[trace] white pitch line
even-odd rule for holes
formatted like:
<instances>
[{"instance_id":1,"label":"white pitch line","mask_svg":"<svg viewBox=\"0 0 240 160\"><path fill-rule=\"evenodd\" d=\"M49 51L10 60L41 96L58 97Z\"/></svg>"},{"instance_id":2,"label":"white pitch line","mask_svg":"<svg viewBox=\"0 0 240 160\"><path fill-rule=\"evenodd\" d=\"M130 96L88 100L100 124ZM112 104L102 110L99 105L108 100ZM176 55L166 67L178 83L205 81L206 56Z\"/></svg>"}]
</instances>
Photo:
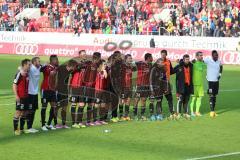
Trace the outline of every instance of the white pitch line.
<instances>
[{"instance_id":1,"label":"white pitch line","mask_svg":"<svg viewBox=\"0 0 240 160\"><path fill-rule=\"evenodd\" d=\"M213 155L204 157L195 158L185 159L188 160L198 160L209 159L223 157L234 155L239 155L240 153L240 152L233 152L231 153L221 154L217 155Z\"/></svg>"},{"instance_id":2,"label":"white pitch line","mask_svg":"<svg viewBox=\"0 0 240 160\"><path fill-rule=\"evenodd\" d=\"M0 106L6 106L16 104L14 103L9 103L5 104L0 104Z\"/></svg>"}]
</instances>

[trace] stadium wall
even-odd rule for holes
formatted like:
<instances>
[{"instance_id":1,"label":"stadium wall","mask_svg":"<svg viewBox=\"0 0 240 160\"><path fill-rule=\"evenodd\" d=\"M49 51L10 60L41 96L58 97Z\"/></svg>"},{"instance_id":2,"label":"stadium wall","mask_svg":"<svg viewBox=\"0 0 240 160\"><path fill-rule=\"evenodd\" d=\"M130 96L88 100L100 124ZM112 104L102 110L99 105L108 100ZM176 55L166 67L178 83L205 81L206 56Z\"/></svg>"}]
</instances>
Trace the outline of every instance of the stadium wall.
<instances>
[{"instance_id":1,"label":"stadium wall","mask_svg":"<svg viewBox=\"0 0 240 160\"><path fill-rule=\"evenodd\" d=\"M240 64L240 38L226 38L204 37L178 37L168 36L126 35L81 34L80 36L74 35L71 33L56 33L24 32L0 32L0 54L34 55L45 55L56 54L60 56L77 56L79 50L84 49L86 50L88 54L92 54L93 52L98 51L102 53L104 57L110 56L115 47L115 50L121 50L125 54L132 54L135 60L142 60L145 53L148 52L152 53L155 59L160 57L160 51L163 49L167 49L169 53L169 58L173 61L182 57L183 54L190 54L191 58L194 58L194 53L197 51L204 51L204 57L211 56L211 50L216 50L219 52L221 61L225 64ZM150 40L154 37L155 44L155 48L150 48ZM109 44L108 48L105 44Z\"/></svg>"}]
</instances>

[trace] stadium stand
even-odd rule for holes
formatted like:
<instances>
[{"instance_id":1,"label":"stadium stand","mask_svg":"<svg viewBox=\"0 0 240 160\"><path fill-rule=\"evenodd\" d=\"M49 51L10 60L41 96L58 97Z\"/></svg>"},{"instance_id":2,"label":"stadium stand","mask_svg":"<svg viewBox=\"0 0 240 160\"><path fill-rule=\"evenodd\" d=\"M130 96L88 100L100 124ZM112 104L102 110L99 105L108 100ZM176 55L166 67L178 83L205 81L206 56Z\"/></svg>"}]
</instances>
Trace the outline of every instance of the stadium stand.
<instances>
[{"instance_id":1,"label":"stadium stand","mask_svg":"<svg viewBox=\"0 0 240 160\"><path fill-rule=\"evenodd\" d=\"M27 31L32 32L36 31L43 32L72 32L76 34L85 33L112 34L130 34L153 35L176 35L180 36L184 35L197 36L222 37L239 37L240 33L240 0L162 0L78 0L74 1L68 0L55 0L51 1L47 0L11 0L0 0L0 30L13 31ZM22 17L17 19L14 17L28 8L40 8L41 16L36 18Z\"/></svg>"}]
</instances>

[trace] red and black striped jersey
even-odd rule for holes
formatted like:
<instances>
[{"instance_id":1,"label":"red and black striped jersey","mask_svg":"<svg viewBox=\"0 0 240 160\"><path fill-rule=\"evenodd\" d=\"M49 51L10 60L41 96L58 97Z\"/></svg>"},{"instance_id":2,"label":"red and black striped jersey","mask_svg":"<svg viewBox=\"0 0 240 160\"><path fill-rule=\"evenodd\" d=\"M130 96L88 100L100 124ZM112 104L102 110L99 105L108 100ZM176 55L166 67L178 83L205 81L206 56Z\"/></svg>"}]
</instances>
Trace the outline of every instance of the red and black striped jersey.
<instances>
[{"instance_id":1,"label":"red and black striped jersey","mask_svg":"<svg viewBox=\"0 0 240 160\"><path fill-rule=\"evenodd\" d=\"M133 72L136 71L136 68L134 67L130 64L131 65L125 64L123 64L122 67L122 79L123 77L122 82L123 89L124 88L131 88L132 86L132 80Z\"/></svg>"},{"instance_id":2,"label":"red and black striped jersey","mask_svg":"<svg viewBox=\"0 0 240 160\"><path fill-rule=\"evenodd\" d=\"M26 98L28 95L28 86L29 84L28 73L24 73L20 71L19 71L15 76L13 83L17 85L17 94L19 97L20 98Z\"/></svg>"},{"instance_id":3,"label":"red and black striped jersey","mask_svg":"<svg viewBox=\"0 0 240 160\"><path fill-rule=\"evenodd\" d=\"M86 67L84 75L83 84L84 86L91 87L95 87L97 72L98 72L97 70L99 66L99 65L100 64L96 63L89 61L90 62L86 62L85 65Z\"/></svg>"},{"instance_id":4,"label":"red and black striped jersey","mask_svg":"<svg viewBox=\"0 0 240 160\"><path fill-rule=\"evenodd\" d=\"M108 86L107 87L108 83L108 78L105 77L103 72L98 72L96 77L96 81L95 86L96 91L102 90L106 90Z\"/></svg>"},{"instance_id":5,"label":"red and black striped jersey","mask_svg":"<svg viewBox=\"0 0 240 160\"><path fill-rule=\"evenodd\" d=\"M146 86L150 85L150 74L152 66L152 63L148 63L140 61L141 62L136 62L137 70L137 86Z\"/></svg>"},{"instance_id":6,"label":"red and black striped jersey","mask_svg":"<svg viewBox=\"0 0 240 160\"><path fill-rule=\"evenodd\" d=\"M41 85L41 89L44 90L52 90L52 87L50 87L50 76L52 73L56 73L57 72L57 68L56 67L49 64L50 65L43 66L40 70L42 73L43 71L43 80Z\"/></svg>"}]
</instances>

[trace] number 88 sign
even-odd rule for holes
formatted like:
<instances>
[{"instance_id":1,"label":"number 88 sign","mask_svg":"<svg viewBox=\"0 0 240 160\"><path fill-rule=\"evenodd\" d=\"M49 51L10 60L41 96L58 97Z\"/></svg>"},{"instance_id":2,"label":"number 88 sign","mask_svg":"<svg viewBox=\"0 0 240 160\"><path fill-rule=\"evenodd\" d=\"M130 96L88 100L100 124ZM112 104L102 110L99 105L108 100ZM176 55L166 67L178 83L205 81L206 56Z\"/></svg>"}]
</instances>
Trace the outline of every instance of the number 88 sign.
<instances>
[{"instance_id":1,"label":"number 88 sign","mask_svg":"<svg viewBox=\"0 0 240 160\"><path fill-rule=\"evenodd\" d=\"M104 50L108 52L110 52L116 50L118 48L121 50L127 50L131 48L133 44L132 42L127 40L123 40L123 41L119 43L119 45L116 44L118 43L113 42L109 42L104 45Z\"/></svg>"}]
</instances>

